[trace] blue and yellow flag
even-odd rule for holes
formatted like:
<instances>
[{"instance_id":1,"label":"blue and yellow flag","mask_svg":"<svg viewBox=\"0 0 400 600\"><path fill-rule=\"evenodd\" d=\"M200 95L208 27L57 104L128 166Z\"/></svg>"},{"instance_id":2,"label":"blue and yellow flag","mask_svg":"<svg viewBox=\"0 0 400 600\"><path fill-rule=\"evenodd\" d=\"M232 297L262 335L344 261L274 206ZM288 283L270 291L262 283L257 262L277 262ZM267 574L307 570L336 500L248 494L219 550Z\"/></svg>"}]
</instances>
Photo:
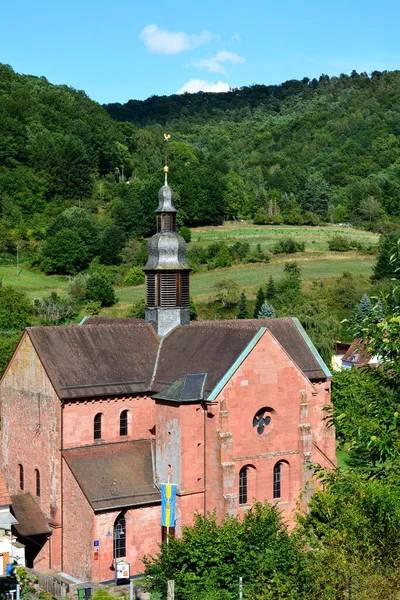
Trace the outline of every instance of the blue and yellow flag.
<instances>
[{"instance_id":1,"label":"blue and yellow flag","mask_svg":"<svg viewBox=\"0 0 400 600\"><path fill-rule=\"evenodd\" d=\"M174 527L175 521L175 505L177 484L167 484L163 483L165 484L160 484L161 491L162 507L161 526L169 528Z\"/></svg>"}]
</instances>

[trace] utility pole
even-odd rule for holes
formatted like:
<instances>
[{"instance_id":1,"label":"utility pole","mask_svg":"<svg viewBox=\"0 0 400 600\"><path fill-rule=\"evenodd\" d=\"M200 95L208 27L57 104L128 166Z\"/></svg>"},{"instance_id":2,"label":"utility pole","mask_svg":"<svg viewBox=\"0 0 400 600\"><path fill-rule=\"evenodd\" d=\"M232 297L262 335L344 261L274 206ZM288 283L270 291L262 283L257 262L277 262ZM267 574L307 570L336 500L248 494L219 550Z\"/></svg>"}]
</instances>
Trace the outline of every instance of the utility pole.
<instances>
[{"instance_id":1,"label":"utility pole","mask_svg":"<svg viewBox=\"0 0 400 600\"><path fill-rule=\"evenodd\" d=\"M168 580L167 599L168 600L174 600L174 580Z\"/></svg>"},{"instance_id":2,"label":"utility pole","mask_svg":"<svg viewBox=\"0 0 400 600\"><path fill-rule=\"evenodd\" d=\"M18 278L19 272L19 247L17 244L16 248L17 250L17 254L16 269L16 275Z\"/></svg>"}]
</instances>

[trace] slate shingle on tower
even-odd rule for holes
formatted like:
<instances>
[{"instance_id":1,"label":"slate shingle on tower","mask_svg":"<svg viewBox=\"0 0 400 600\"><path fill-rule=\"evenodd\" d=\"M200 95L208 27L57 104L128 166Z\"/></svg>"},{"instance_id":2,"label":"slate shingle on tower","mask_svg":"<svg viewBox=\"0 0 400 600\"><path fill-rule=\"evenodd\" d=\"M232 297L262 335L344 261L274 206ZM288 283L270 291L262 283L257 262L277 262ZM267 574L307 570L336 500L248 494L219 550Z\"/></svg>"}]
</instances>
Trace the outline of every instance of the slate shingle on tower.
<instances>
[{"instance_id":1,"label":"slate shingle on tower","mask_svg":"<svg viewBox=\"0 0 400 600\"><path fill-rule=\"evenodd\" d=\"M158 335L162 337L179 325L190 324L189 266L186 262L186 241L176 232L176 209L174 205L174 194L167 181L168 166L164 166L165 182L160 189L158 197L159 204L156 210L157 220L157 233L148 241L148 260L143 270L146 276L146 299L145 320L152 324Z\"/></svg>"}]
</instances>

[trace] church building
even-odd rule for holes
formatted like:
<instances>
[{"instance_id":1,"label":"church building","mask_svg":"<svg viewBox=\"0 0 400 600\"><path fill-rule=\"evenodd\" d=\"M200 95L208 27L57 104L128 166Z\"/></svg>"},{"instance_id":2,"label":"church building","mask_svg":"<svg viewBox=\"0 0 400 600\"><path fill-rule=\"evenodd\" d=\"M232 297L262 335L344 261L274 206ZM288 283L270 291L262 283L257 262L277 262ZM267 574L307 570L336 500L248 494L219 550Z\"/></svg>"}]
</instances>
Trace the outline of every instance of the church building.
<instances>
[{"instance_id":1,"label":"church building","mask_svg":"<svg viewBox=\"0 0 400 600\"><path fill-rule=\"evenodd\" d=\"M142 320L92 317L79 325L27 328L1 382L1 467L19 527L13 532L25 546L27 565L64 573L81 581L113 581L116 561L128 561L131 576L143 572L143 555L156 552L162 537L160 483L176 483L175 535L179 536L182 526L192 524L194 511L204 514L215 509L220 519L226 514L241 515L256 500L274 502L290 524L301 490L312 493L309 464L315 462L329 468L335 465L335 432L325 426L323 408L330 403L330 373L300 323L294 318L198 322L190 322L189 293L189 269L185 257L185 242L177 233L173 192L168 185L166 172L156 212L157 232L148 242L148 261L144 269L146 276L146 319Z\"/></svg>"}]
</instances>

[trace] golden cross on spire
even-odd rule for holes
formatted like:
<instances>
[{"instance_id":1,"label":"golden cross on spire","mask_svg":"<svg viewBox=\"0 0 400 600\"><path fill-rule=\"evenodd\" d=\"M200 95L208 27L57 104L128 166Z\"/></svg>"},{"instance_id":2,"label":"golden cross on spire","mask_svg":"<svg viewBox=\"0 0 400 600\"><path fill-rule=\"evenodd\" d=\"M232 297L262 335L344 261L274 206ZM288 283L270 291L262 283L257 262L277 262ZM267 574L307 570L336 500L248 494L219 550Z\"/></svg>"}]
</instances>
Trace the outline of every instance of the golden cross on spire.
<instances>
[{"instance_id":1,"label":"golden cross on spire","mask_svg":"<svg viewBox=\"0 0 400 600\"><path fill-rule=\"evenodd\" d=\"M167 175L169 170L168 165L168 149L169 141L171 137L170 134L164 133L165 147L165 164L164 168L165 180L165 185L168 185L167 179Z\"/></svg>"}]
</instances>

